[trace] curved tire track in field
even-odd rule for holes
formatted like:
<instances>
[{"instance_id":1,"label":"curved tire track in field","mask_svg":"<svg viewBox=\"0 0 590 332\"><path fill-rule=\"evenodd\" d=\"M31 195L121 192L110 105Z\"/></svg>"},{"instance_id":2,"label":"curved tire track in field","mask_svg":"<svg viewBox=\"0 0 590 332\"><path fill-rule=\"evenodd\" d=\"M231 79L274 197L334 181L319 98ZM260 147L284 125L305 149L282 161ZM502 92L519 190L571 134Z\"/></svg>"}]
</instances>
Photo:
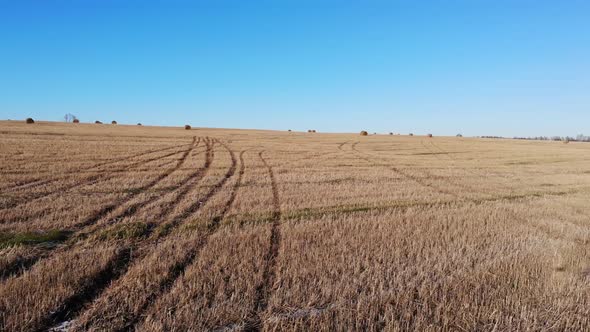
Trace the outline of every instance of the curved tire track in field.
<instances>
[{"instance_id":1,"label":"curved tire track in field","mask_svg":"<svg viewBox=\"0 0 590 332\"><path fill-rule=\"evenodd\" d=\"M57 194L61 194L70 190L102 181L105 181L116 177L117 173L127 171L138 166L144 165L150 162L159 160L191 150L190 149L183 151L178 151L161 156L151 158L147 160L143 160L124 166L120 167L113 172L113 174L105 173L101 173L88 177L82 181L77 182L73 184L67 185L51 191L39 193L24 197L6 205L3 210L6 210L47 197ZM195 141L193 137L193 141L190 145L194 147ZM40 212L41 214L45 211Z\"/></svg>"},{"instance_id":2,"label":"curved tire track in field","mask_svg":"<svg viewBox=\"0 0 590 332\"><path fill-rule=\"evenodd\" d=\"M111 159L107 161L96 164L88 167L84 167L69 171L71 174L83 171L89 171L95 168L124 161L154 153L165 151L177 148L184 146L184 145L179 146L175 145L169 147L151 150L125 157L116 159ZM56 177L52 179L48 179L38 178L11 186L6 188L2 188L3 191L11 191L23 189L29 189L44 185L50 183L62 180L64 179L63 175L62 177Z\"/></svg>"},{"instance_id":3,"label":"curved tire track in field","mask_svg":"<svg viewBox=\"0 0 590 332\"><path fill-rule=\"evenodd\" d=\"M174 203L167 205L158 215L155 219L160 219L168 217L172 213L174 209L186 196L190 192L196 187L205 176L209 170L211 165L213 162L215 154L214 151L214 144L215 142L207 140L206 143L207 147L205 153L206 154L204 166L200 168L194 173L190 175L190 176L183 180L183 184L170 190L178 191L174 200Z\"/></svg>"},{"instance_id":4,"label":"curved tire track in field","mask_svg":"<svg viewBox=\"0 0 590 332\"><path fill-rule=\"evenodd\" d=\"M113 281L124 275L132 261L134 261L133 252L139 249L136 245L123 247L112 263L108 265L106 269L98 272L95 276L88 278L83 283L84 287L75 294L66 299L60 304L59 308L40 321L36 330L40 331L56 329L65 322L77 316L84 307L90 302L99 296L106 287ZM130 194L124 201L115 205L120 206L129 201L141 192L154 186L169 176L183 165L191 151L196 147L196 142L194 137L191 148L186 151L175 167L168 170L147 185L143 187L143 190ZM125 210L122 214L130 213L129 211L135 212L139 207L147 205L146 201ZM93 224L109 212L100 213L90 220L88 224ZM210 149L213 147L209 144L207 154L211 155ZM207 168L209 167L210 163L208 163Z\"/></svg>"},{"instance_id":5,"label":"curved tire track in field","mask_svg":"<svg viewBox=\"0 0 590 332\"><path fill-rule=\"evenodd\" d=\"M23 257L17 257L13 260L4 264L3 268L0 272L0 282L11 277L20 275L21 274L32 266L42 257L43 257L41 253L37 252L32 252L32 253Z\"/></svg>"},{"instance_id":6,"label":"curved tire track in field","mask_svg":"<svg viewBox=\"0 0 590 332\"><path fill-rule=\"evenodd\" d=\"M110 212L130 201L142 192L153 187L169 176L183 165L190 152L197 146L196 140L193 136L193 142L191 148L185 151L182 157L173 168L169 169L152 181L138 190L131 193L124 198L118 201L104 207L78 225L72 230L79 236L84 229L93 225ZM11 273L3 273L3 275L15 277L30 269L39 260L51 257L55 252L56 247L46 248L46 252L34 258L30 258L25 267L18 261L8 267ZM116 217L114 218L120 218L132 214L139 208L158 198L156 195L153 199L148 200L150 201L137 203L128 208Z\"/></svg>"},{"instance_id":7,"label":"curved tire track in field","mask_svg":"<svg viewBox=\"0 0 590 332\"><path fill-rule=\"evenodd\" d=\"M220 144L230 152L232 163L222 180L215 184L211 189L204 197L190 205L183 213L172 220L169 226L172 228L176 227L177 225L181 223L192 214L196 212L204 205L222 188L229 178L233 176L237 167L237 161L234 152L228 147L223 143L216 141Z\"/></svg>"},{"instance_id":8,"label":"curved tire track in field","mask_svg":"<svg viewBox=\"0 0 590 332\"><path fill-rule=\"evenodd\" d=\"M169 227L168 232L156 237L161 240L170 234L170 230L177 227L178 225L201 207L222 188L229 178L233 176L235 172L237 162L234 154L225 144L219 143L223 146L230 152L232 159L232 164L221 181L218 182L205 196L185 210L181 215L174 218ZM82 302L82 306L74 306L70 308L65 307L64 309L68 314L64 316L58 316L59 319L50 319L44 324L46 328L50 325L57 326L69 320L74 319L80 315L81 311L86 305L99 297L109 284L123 275L119 273L107 273L108 283L102 285L100 289L96 290L89 296L79 298L76 302ZM159 291L155 292L156 296L151 297L145 301L142 307L142 312L178 278L193 261L198 250L194 250L181 262L173 266L171 276L163 281ZM138 256L130 259L122 264L125 272L129 268L132 263L146 257L149 252L149 246L154 244L146 241L131 247L127 249L131 251L143 252ZM128 327L119 327L125 329L131 327L139 321L140 314L129 321ZM225 206L222 213L226 213L235 198L235 194L232 194L229 202ZM189 189L183 192L184 197L198 182L185 186ZM210 152L211 157L206 163L208 171L212 161L212 152ZM204 175L204 170L198 173ZM167 212L172 212L172 207ZM240 185L236 184L235 189ZM177 204L181 200L177 200ZM241 174L244 174L242 169Z\"/></svg>"},{"instance_id":9,"label":"curved tire track in field","mask_svg":"<svg viewBox=\"0 0 590 332\"><path fill-rule=\"evenodd\" d=\"M281 217L281 212L279 192L273 169L262 155L264 151L260 151L259 157L267 169L271 182L273 197L273 205L272 224L269 249L264 258L265 262L262 278L262 283L257 286L254 307L251 313L251 316L246 323L245 331L258 331L263 327L262 316L267 309L268 305L268 301L270 297L276 277L276 261L278 256L281 243L280 223Z\"/></svg>"},{"instance_id":10,"label":"curved tire track in field","mask_svg":"<svg viewBox=\"0 0 590 332\"><path fill-rule=\"evenodd\" d=\"M170 276L163 281L158 291L144 301L138 313L123 327L118 331L132 331L136 329L136 325L140 322L144 315L157 300L169 292L177 279L184 274L186 270L195 260L199 252L207 243L210 236L217 231L221 222L229 211L233 204L242 181L245 170L245 165L243 157L246 150L242 150L239 155L240 165L237 179L232 188L229 199L224 205L220 213L212 219L204 238L190 254L181 262L174 267ZM235 158L232 152L222 143L220 143L232 153L232 165L234 172L230 169L222 181L223 183L232 176L235 171Z\"/></svg>"},{"instance_id":11,"label":"curved tire track in field","mask_svg":"<svg viewBox=\"0 0 590 332\"><path fill-rule=\"evenodd\" d=\"M61 193L80 187L96 183L101 180L105 181L115 177L116 173L128 171L132 168L146 164L150 162L156 161L185 152L181 150L161 156L151 158L146 160L142 160L116 169L112 171L115 174L101 173L94 175L88 177L82 181L67 185L51 191L39 193L23 197L15 202L9 204L6 208L14 208L25 203L29 203L36 200L56 194Z\"/></svg>"},{"instance_id":12,"label":"curved tire track in field","mask_svg":"<svg viewBox=\"0 0 590 332\"><path fill-rule=\"evenodd\" d=\"M451 196L455 198L460 198L457 194L453 192L439 187L429 183L420 178L401 170L401 169L391 165L386 165L380 164L369 158L366 153L361 152L357 150L356 145L360 142L354 142L351 147L353 152L360 158L375 166L382 166L387 167L399 175L403 177L411 180L415 182L421 186L433 190L438 193L447 195Z\"/></svg>"},{"instance_id":13,"label":"curved tire track in field","mask_svg":"<svg viewBox=\"0 0 590 332\"><path fill-rule=\"evenodd\" d=\"M101 181L107 181L117 176L117 173L126 172L135 167L141 166L153 161L160 160L177 154L184 153L180 160L176 161L177 164L184 161L186 153L196 146L184 151L179 151L162 156L152 158L147 160L139 161L116 170L108 174L98 174L86 179L85 181L79 182L49 193L42 193L38 195L35 195L31 198L24 198L22 202L16 202L15 206L10 207L14 208L27 203L57 194L60 194L66 191L80 187L93 184ZM42 216L51 208L49 207L31 214L24 219L7 219L3 220L3 223L12 223L27 222L33 218ZM145 186L139 188L130 194L145 190ZM10 208L7 208L3 211L10 209Z\"/></svg>"},{"instance_id":14,"label":"curved tire track in field","mask_svg":"<svg viewBox=\"0 0 590 332\"><path fill-rule=\"evenodd\" d=\"M183 180L181 185L173 187L167 188L166 193L173 191L178 190L179 194L173 203L166 206L158 216L158 218L162 218L168 215L192 189L196 186L209 170L214 158L214 143L208 140L205 140L206 149L205 154L205 164ZM160 199L160 195L154 195L154 196L145 201L135 203L129 207L124 211L112 219L112 221L100 225L100 227L107 226L114 224L119 220L131 216L144 207ZM184 155L181 163L177 164L173 171L165 177L159 181L163 180L179 169L184 163L193 148ZM148 189L152 187L151 185Z\"/></svg>"},{"instance_id":15,"label":"curved tire track in field","mask_svg":"<svg viewBox=\"0 0 590 332\"><path fill-rule=\"evenodd\" d=\"M122 276L133 262L145 257L145 253L135 257L130 256L132 252L138 252L147 247L152 243L144 243L128 247L123 250L129 253L126 257L118 257L117 262L113 265L116 269L109 267L108 271L103 271L93 283L93 287L91 292L84 291L79 294L74 296L75 301L66 301L64 307L68 308L65 314L55 316L51 321L55 326L68 320L78 316L85 306L88 303L99 297L104 289L112 282ZM174 202L165 208L164 212L159 214L160 217L166 217L182 200L202 179L210 168L214 158L214 143L205 138L206 150L206 157L204 165L188 177L182 181L184 184L177 188L173 188L169 190L181 189ZM141 208L151 203L161 197L154 197L153 199L137 204L124 211L117 219L123 218L134 214Z\"/></svg>"},{"instance_id":16,"label":"curved tire track in field","mask_svg":"<svg viewBox=\"0 0 590 332\"><path fill-rule=\"evenodd\" d=\"M338 144L338 148L340 151L344 151L343 149L344 145L345 145L349 142L350 142L349 140Z\"/></svg>"},{"instance_id":17,"label":"curved tire track in field","mask_svg":"<svg viewBox=\"0 0 590 332\"><path fill-rule=\"evenodd\" d=\"M41 324L39 328L35 329L37 331L48 331L55 332L64 330L67 331L67 329L60 329L59 327L62 323L67 321L69 316L83 309L87 302L87 299L96 297L101 293L103 289L107 287L113 279L117 278L125 273L128 265L132 258L132 250L128 248L121 248L114 260L103 270L99 272L92 278L84 283L82 288L79 292L68 298L62 303L59 309L49 315ZM57 325L53 323L58 322Z\"/></svg>"}]
</instances>

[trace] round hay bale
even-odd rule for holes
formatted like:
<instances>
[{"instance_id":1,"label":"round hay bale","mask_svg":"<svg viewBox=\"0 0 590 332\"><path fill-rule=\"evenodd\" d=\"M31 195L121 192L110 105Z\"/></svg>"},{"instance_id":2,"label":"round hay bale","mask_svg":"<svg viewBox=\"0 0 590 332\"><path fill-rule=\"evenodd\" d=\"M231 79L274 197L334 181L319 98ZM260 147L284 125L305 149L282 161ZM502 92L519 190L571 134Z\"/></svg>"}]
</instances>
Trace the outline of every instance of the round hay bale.
<instances>
[{"instance_id":1,"label":"round hay bale","mask_svg":"<svg viewBox=\"0 0 590 332\"><path fill-rule=\"evenodd\" d=\"M192 129L190 125L189 126L188 124L184 126L184 129L187 130L191 130Z\"/></svg>"},{"instance_id":2,"label":"round hay bale","mask_svg":"<svg viewBox=\"0 0 590 332\"><path fill-rule=\"evenodd\" d=\"M434 136L431 134L427 134L427 137L431 138Z\"/></svg>"},{"instance_id":3,"label":"round hay bale","mask_svg":"<svg viewBox=\"0 0 590 332\"><path fill-rule=\"evenodd\" d=\"M117 125L117 121L114 120L110 123L113 125Z\"/></svg>"},{"instance_id":4,"label":"round hay bale","mask_svg":"<svg viewBox=\"0 0 590 332\"><path fill-rule=\"evenodd\" d=\"M95 124L102 124L102 122L97 120L96 119Z\"/></svg>"},{"instance_id":5,"label":"round hay bale","mask_svg":"<svg viewBox=\"0 0 590 332\"><path fill-rule=\"evenodd\" d=\"M76 123L80 123L80 120L78 119L75 119L71 122L78 124Z\"/></svg>"},{"instance_id":6,"label":"round hay bale","mask_svg":"<svg viewBox=\"0 0 590 332\"><path fill-rule=\"evenodd\" d=\"M35 122L32 118L28 118L24 121L28 124L34 124Z\"/></svg>"},{"instance_id":7,"label":"round hay bale","mask_svg":"<svg viewBox=\"0 0 590 332\"><path fill-rule=\"evenodd\" d=\"M360 132L360 135L363 136L367 136L368 134L368 132L363 130L363 131Z\"/></svg>"}]
</instances>

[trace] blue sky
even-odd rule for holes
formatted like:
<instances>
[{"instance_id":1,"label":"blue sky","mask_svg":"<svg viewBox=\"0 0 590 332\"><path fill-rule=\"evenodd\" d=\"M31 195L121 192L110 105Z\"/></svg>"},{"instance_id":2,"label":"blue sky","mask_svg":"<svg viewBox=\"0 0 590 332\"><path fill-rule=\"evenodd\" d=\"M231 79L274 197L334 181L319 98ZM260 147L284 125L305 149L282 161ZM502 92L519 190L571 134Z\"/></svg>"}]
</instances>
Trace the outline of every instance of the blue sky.
<instances>
[{"instance_id":1,"label":"blue sky","mask_svg":"<svg viewBox=\"0 0 590 332\"><path fill-rule=\"evenodd\" d=\"M113 1L109 0L49 1L0 1L0 119L32 118L60 121L65 113L74 113L85 123L96 120L159 125L191 125L205 127L316 130L326 132L385 132L513 136L590 134L590 1L484 1L278 1Z\"/></svg>"}]
</instances>

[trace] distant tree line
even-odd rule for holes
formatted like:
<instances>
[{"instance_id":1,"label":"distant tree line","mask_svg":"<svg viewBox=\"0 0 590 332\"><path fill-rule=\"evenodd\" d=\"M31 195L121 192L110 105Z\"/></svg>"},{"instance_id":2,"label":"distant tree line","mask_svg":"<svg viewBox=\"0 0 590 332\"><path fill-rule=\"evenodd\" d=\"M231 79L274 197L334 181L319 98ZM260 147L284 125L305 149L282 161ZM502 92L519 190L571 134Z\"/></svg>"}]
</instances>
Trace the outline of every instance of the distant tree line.
<instances>
[{"instance_id":1,"label":"distant tree line","mask_svg":"<svg viewBox=\"0 0 590 332\"><path fill-rule=\"evenodd\" d=\"M575 137L567 136L564 137L560 136L554 136L550 137L546 136L526 137L520 137L516 136L512 139L525 140L529 140L552 141L558 141L581 142L590 142L590 136L586 136L582 134L580 134ZM481 138L502 139L506 139L506 137L496 136L478 136Z\"/></svg>"},{"instance_id":2,"label":"distant tree line","mask_svg":"<svg viewBox=\"0 0 590 332\"><path fill-rule=\"evenodd\" d=\"M575 137L567 136L563 137L559 136L555 136L549 137L545 136L531 137L514 137L514 139L529 140L533 140L554 141L560 141L581 142L590 142L590 136L586 136L582 134L580 134Z\"/></svg>"}]
</instances>

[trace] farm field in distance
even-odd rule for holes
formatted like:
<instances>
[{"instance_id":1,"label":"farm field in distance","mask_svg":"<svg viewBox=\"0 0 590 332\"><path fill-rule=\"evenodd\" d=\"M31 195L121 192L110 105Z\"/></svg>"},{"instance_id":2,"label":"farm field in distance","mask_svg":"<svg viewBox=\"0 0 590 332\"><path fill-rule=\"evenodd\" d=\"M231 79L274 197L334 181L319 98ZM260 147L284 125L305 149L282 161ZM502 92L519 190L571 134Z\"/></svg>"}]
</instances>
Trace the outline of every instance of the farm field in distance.
<instances>
[{"instance_id":1,"label":"farm field in distance","mask_svg":"<svg viewBox=\"0 0 590 332\"><path fill-rule=\"evenodd\" d=\"M0 121L0 331L277 331L281 330L496 331L590 331L590 144L449 137L341 134L110 125Z\"/></svg>"}]
</instances>

